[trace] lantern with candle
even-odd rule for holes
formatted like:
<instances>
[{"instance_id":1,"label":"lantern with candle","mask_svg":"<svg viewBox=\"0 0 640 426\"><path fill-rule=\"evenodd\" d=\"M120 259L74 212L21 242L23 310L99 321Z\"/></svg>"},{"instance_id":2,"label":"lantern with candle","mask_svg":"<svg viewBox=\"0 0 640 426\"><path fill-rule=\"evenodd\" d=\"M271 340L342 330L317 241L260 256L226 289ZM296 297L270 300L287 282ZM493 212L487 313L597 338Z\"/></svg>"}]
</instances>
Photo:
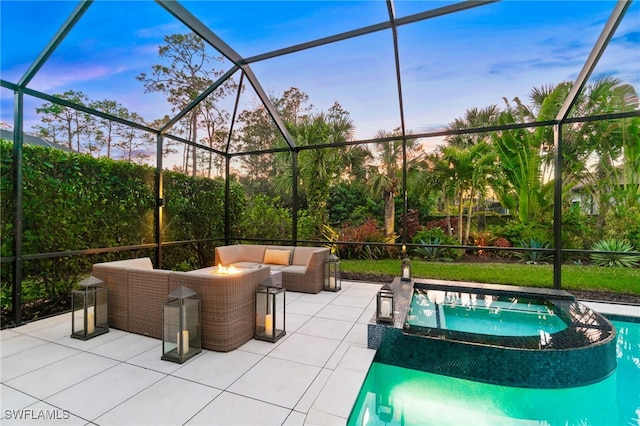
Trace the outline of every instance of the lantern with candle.
<instances>
[{"instance_id":1,"label":"lantern with candle","mask_svg":"<svg viewBox=\"0 0 640 426\"><path fill-rule=\"evenodd\" d=\"M406 257L402 260L401 267L401 280L404 281L411 281L411 263L410 258Z\"/></svg>"},{"instance_id":2,"label":"lantern with candle","mask_svg":"<svg viewBox=\"0 0 640 426\"><path fill-rule=\"evenodd\" d=\"M84 340L109 332L108 323L108 299L106 283L93 275L79 283L79 289L72 292L72 330L71 337Z\"/></svg>"},{"instance_id":3,"label":"lantern with candle","mask_svg":"<svg viewBox=\"0 0 640 426\"><path fill-rule=\"evenodd\" d=\"M194 291L183 286L181 286L168 295L168 300L163 307L163 349L161 359L179 363L183 363L192 357L201 352L200 300Z\"/></svg>"},{"instance_id":4,"label":"lantern with candle","mask_svg":"<svg viewBox=\"0 0 640 426\"><path fill-rule=\"evenodd\" d=\"M339 258L334 254L330 254L327 259L325 263L324 282L324 291L332 291L336 292L341 290L341 266Z\"/></svg>"},{"instance_id":5,"label":"lantern with candle","mask_svg":"<svg viewBox=\"0 0 640 426\"><path fill-rule=\"evenodd\" d=\"M256 316L255 329L255 339L275 342L286 334L285 327L285 300L286 290L271 277L269 277L259 285L256 294L256 299L255 312Z\"/></svg>"},{"instance_id":6,"label":"lantern with candle","mask_svg":"<svg viewBox=\"0 0 640 426\"><path fill-rule=\"evenodd\" d=\"M381 287L381 288L377 295L376 313L376 317L377 321L382 322L386 322L393 323L394 319L394 312L395 308L394 303L394 293L391 287L387 283Z\"/></svg>"}]
</instances>

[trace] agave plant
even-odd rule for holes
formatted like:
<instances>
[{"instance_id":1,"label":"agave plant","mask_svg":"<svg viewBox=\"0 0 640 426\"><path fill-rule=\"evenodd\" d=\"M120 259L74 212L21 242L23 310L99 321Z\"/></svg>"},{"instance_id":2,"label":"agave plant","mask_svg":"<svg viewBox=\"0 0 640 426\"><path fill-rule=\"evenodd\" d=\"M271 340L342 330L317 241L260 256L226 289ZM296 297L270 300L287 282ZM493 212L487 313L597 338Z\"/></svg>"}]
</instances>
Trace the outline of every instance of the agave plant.
<instances>
[{"instance_id":1,"label":"agave plant","mask_svg":"<svg viewBox=\"0 0 640 426\"><path fill-rule=\"evenodd\" d=\"M616 267L632 267L637 266L640 262L640 255L630 254L624 254L627 252L633 252L634 249L630 242L624 239L620 240L614 238L601 240L592 247L593 251L607 252L609 253L592 253L590 256L594 263L599 266Z\"/></svg>"},{"instance_id":2,"label":"agave plant","mask_svg":"<svg viewBox=\"0 0 640 426\"><path fill-rule=\"evenodd\" d=\"M535 250L537 251L524 251L516 252L515 256L525 261L529 264L535 264L546 263L552 256L548 252ZM541 249L546 249L550 247L549 243L545 243L535 240L532 237L529 242L524 241L520 241L518 247L526 248Z\"/></svg>"},{"instance_id":3,"label":"agave plant","mask_svg":"<svg viewBox=\"0 0 640 426\"><path fill-rule=\"evenodd\" d=\"M447 255L448 249L440 247L419 247L414 250L414 252L427 260L432 261L437 260L448 261L452 261L453 259ZM439 237L436 237L431 240L427 240L427 242L421 239L420 243L424 245L428 244L435 246L440 246L442 243Z\"/></svg>"}]
</instances>

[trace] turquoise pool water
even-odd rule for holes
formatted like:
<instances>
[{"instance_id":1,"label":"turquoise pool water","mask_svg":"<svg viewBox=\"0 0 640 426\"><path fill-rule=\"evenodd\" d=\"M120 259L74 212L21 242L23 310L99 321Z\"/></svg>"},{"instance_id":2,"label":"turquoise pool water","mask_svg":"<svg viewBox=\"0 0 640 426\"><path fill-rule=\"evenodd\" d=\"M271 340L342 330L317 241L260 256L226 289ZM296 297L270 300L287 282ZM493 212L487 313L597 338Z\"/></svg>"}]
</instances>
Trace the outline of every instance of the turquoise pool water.
<instances>
[{"instance_id":1,"label":"turquoise pool water","mask_svg":"<svg viewBox=\"0 0 640 426\"><path fill-rule=\"evenodd\" d=\"M622 321L612 321L617 330L617 368L611 376L595 384L575 388L555 389L534 389L498 386L376 363L372 365L349 418L348 425L561 425L600 425L604 426L627 425L640 425L640 324Z\"/></svg>"},{"instance_id":2,"label":"turquoise pool water","mask_svg":"<svg viewBox=\"0 0 640 426\"><path fill-rule=\"evenodd\" d=\"M478 299L475 294L454 292L434 291L423 291L417 290L412 298L411 305L406 321L410 325L489 335L504 336L537 336L542 332L551 334L567 328L567 324L556 314L553 306L542 301L482 295Z\"/></svg>"}]
</instances>

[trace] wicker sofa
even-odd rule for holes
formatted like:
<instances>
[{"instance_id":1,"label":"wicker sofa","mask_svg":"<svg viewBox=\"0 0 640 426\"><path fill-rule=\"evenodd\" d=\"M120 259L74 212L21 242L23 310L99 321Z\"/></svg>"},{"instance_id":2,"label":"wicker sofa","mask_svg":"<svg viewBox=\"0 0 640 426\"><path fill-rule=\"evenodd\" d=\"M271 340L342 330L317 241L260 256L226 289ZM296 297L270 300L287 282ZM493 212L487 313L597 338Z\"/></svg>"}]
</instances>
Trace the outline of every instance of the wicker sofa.
<instances>
[{"instance_id":1,"label":"wicker sofa","mask_svg":"<svg viewBox=\"0 0 640 426\"><path fill-rule=\"evenodd\" d=\"M168 294L182 285L196 292L201 300L201 309L202 348L225 352L235 349L245 343L253 337L255 324L255 295L258 285L270 275L270 267L242 270L233 275L223 275L213 274L208 270L199 270L188 272L178 272L154 269L149 258L127 260L94 264L91 273L106 282L109 292L109 325L114 328L162 339L162 310Z\"/></svg>"},{"instance_id":2,"label":"wicker sofa","mask_svg":"<svg viewBox=\"0 0 640 426\"><path fill-rule=\"evenodd\" d=\"M263 266L269 266L271 270L281 271L283 287L289 291L312 293L318 293L324 289L324 264L330 253L329 248L315 247L303 247L240 244L219 247L215 248L215 265L228 266L232 265L238 268L257 268Z\"/></svg>"}]
</instances>

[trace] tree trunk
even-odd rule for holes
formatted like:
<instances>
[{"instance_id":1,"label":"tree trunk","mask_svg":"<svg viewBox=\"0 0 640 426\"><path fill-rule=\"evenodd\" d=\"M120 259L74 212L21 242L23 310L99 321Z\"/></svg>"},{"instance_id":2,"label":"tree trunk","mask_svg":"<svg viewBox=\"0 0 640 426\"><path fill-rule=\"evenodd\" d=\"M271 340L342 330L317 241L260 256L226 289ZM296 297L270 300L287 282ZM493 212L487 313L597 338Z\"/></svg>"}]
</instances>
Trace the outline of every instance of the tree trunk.
<instances>
[{"instance_id":1,"label":"tree trunk","mask_svg":"<svg viewBox=\"0 0 640 426\"><path fill-rule=\"evenodd\" d=\"M464 225L463 216L463 192L461 191L460 190L459 197L458 221L458 239L460 244L462 244L463 238L463 223Z\"/></svg>"},{"instance_id":2,"label":"tree trunk","mask_svg":"<svg viewBox=\"0 0 640 426\"><path fill-rule=\"evenodd\" d=\"M470 199L468 208L468 212L466 224L465 235L465 244L468 244L469 240L472 214L473 205L474 193L473 188L470 192Z\"/></svg>"},{"instance_id":3,"label":"tree trunk","mask_svg":"<svg viewBox=\"0 0 640 426\"><path fill-rule=\"evenodd\" d=\"M394 229L395 207L394 194L391 192L385 192L385 210L384 219L385 239L391 238L394 234Z\"/></svg>"},{"instance_id":4,"label":"tree trunk","mask_svg":"<svg viewBox=\"0 0 640 426\"><path fill-rule=\"evenodd\" d=\"M192 116L192 124L191 122L192 130L192 142L195 143L197 142L197 114L193 113ZM193 146L192 169L192 176L196 176L197 172L197 150L195 146Z\"/></svg>"},{"instance_id":5,"label":"tree trunk","mask_svg":"<svg viewBox=\"0 0 640 426\"><path fill-rule=\"evenodd\" d=\"M444 197L446 218L447 228L447 235L452 236L451 214L448 201L448 197L445 195Z\"/></svg>"}]
</instances>

